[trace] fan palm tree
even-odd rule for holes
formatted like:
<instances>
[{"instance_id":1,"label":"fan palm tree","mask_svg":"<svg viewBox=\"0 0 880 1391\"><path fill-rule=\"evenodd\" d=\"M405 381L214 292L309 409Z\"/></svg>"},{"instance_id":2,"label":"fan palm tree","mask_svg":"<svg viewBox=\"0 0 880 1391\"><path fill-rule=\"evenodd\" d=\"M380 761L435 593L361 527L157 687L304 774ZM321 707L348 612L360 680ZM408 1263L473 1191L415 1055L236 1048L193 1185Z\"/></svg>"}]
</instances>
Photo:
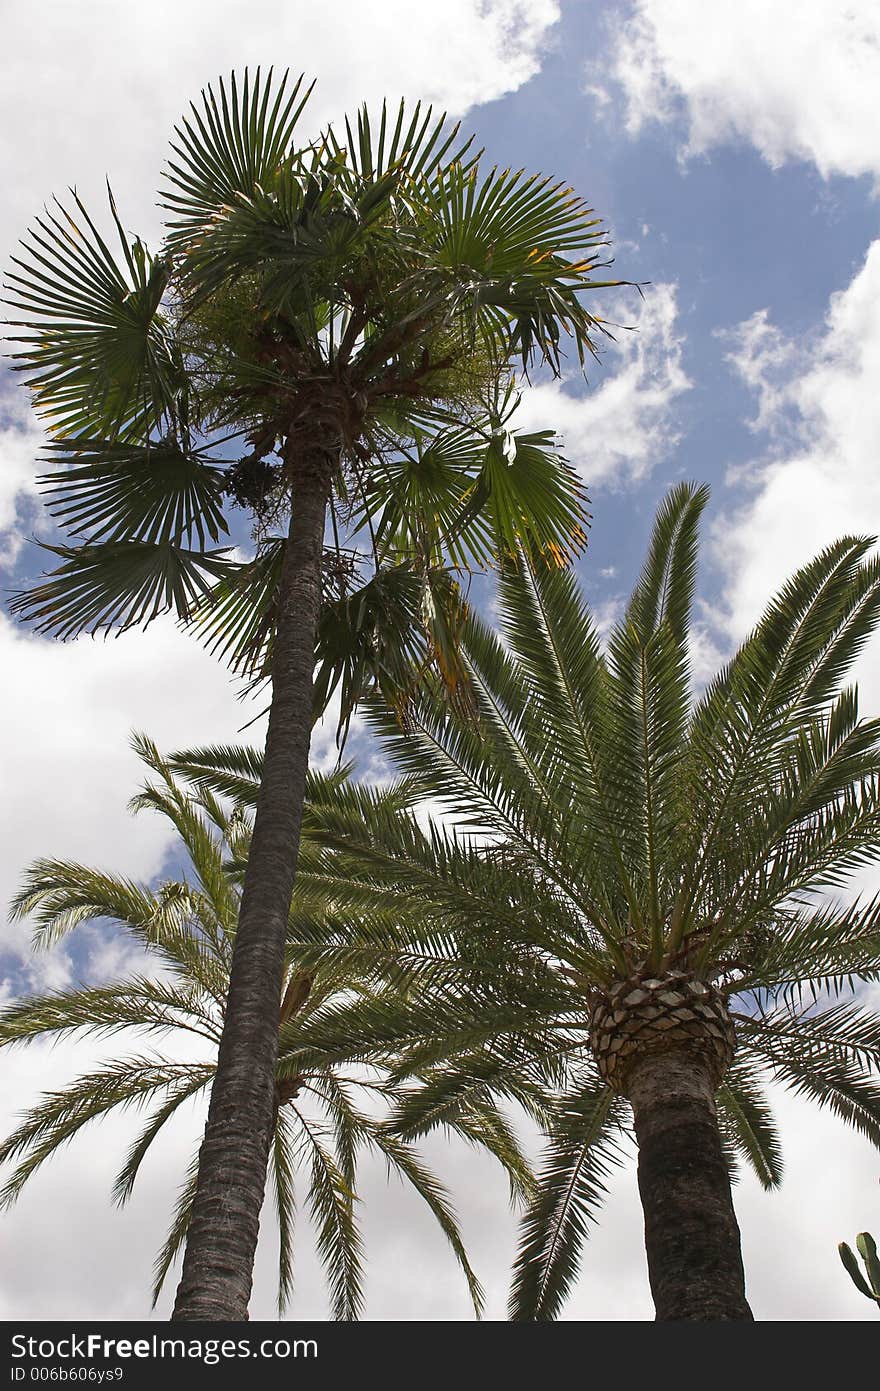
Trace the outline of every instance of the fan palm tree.
<instances>
[{"instance_id":1,"label":"fan palm tree","mask_svg":"<svg viewBox=\"0 0 880 1391\"><path fill-rule=\"evenodd\" d=\"M133 800L134 809L160 812L175 828L191 872L153 889L73 863L39 859L30 869L12 908L18 917L33 916L37 945L50 945L86 923L110 924L144 951L141 970L109 983L19 999L0 1012L0 1048L67 1036L132 1039L139 1050L106 1062L39 1100L0 1146L0 1163L15 1164L0 1194L0 1205L15 1201L34 1172L91 1123L116 1110L135 1107L149 1110L115 1180L114 1198L124 1204L156 1138L180 1108L208 1090L215 1074L238 915L241 881L228 861L246 862L251 818L239 809L230 812L208 791L186 796L153 744L140 737L135 745L156 778ZM468 1262L445 1191L412 1147L389 1130L380 1117L396 1094L385 1069L367 1064L353 1071L315 1056L303 1063L298 1032L311 1016L323 1012L337 995L366 994L377 1000L394 985L326 953L325 944L346 939L348 928L325 898L296 896L286 946L269 1164L280 1240L278 1302L282 1312L293 1288L293 1244L297 1175L305 1175L308 1205L329 1284L333 1318L356 1319L362 1307L362 1245L355 1212L357 1164L362 1151L378 1153L427 1202L463 1269L478 1314L483 1294ZM302 857L307 868L319 853L309 839L327 817L369 821L373 808L405 805L405 789L394 785L376 794L350 783L345 769L328 777L310 774ZM463 1110L453 1126L462 1137L496 1153L508 1172L514 1194L527 1194L532 1179L514 1139L490 1105ZM191 1217L198 1169L193 1161L181 1188L169 1232L155 1264L154 1305L182 1246ZM152 1051L141 1051L147 1037L157 1041Z\"/></svg>"},{"instance_id":2,"label":"fan palm tree","mask_svg":"<svg viewBox=\"0 0 880 1391\"><path fill-rule=\"evenodd\" d=\"M61 563L13 603L16 614L59 636L145 624L166 608L198 628L240 671L272 679L266 756L231 975L230 992L175 1318L218 1320L245 1316L273 1123L274 1072L287 914L295 872L313 711L339 686L345 721L366 683L376 682L400 706L418 669L438 664L450 695L462 690L454 647L464 608L450 568L484 564L522 540L562 561L583 543L582 487L546 433L517 435L511 425L513 366L541 363L559 373L565 335L583 364L604 329L579 296L612 283L596 278L606 240L597 220L571 190L542 177L481 168L467 141L421 108L345 123L344 142L330 130L308 143L297 137L308 89L258 74L208 89L177 128L161 197L170 219L158 256L127 234L110 199L121 251L115 255L78 197L37 220L7 282L17 312L15 365L26 371L35 406L51 430L46 487L52 512L73 543L49 547ZM256 554L241 562L221 547L228 506L243 506L255 523Z\"/></svg>"},{"instance_id":3,"label":"fan palm tree","mask_svg":"<svg viewBox=\"0 0 880 1391\"><path fill-rule=\"evenodd\" d=\"M856 689L840 685L880 614L880 569L869 538L843 537L798 571L771 602L753 632L697 700L690 693L688 645L699 523L707 490L681 484L660 506L646 563L625 613L603 645L573 576L522 556L500 578L501 636L471 614L462 640L477 713L468 719L445 704L438 683L425 683L406 738L376 702L371 718L417 796L444 807L448 820L425 835L413 810L377 809L368 829L340 823L324 830L344 856L335 866L334 900L366 919L370 902L406 926L411 954L420 932L427 956L421 987L390 1006L367 1000L335 1005L301 1037L301 1046L357 1053L360 1038L407 1051L394 1080L409 1083L392 1127L411 1138L486 1093L527 1105L549 1130L538 1193L525 1215L509 1307L514 1320L555 1318L578 1270L582 1244L625 1136L634 1130L651 1289L659 1319L750 1319L729 1175L740 1157L769 1189L781 1181L781 1151L764 1084L769 1077L828 1108L880 1146L880 1019L858 1003L857 981L880 977L880 898L839 904L827 895L880 851L880 721L859 719ZM222 773L222 750L182 755L180 768L206 788ZM378 962L386 946L377 933L371 947Z\"/></svg>"}]
</instances>

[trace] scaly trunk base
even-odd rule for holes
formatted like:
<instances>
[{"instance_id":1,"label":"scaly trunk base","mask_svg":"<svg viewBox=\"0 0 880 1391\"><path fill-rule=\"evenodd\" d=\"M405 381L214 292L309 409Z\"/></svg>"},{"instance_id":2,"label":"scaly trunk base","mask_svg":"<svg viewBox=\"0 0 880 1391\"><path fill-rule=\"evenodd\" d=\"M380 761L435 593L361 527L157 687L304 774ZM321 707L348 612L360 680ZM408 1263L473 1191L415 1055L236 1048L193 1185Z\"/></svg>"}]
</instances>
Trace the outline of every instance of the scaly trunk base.
<instances>
[{"instance_id":1,"label":"scaly trunk base","mask_svg":"<svg viewBox=\"0 0 880 1391\"><path fill-rule=\"evenodd\" d=\"M733 1208L729 1177L722 1150L714 1096L714 1080L703 1056L688 1048L649 1051L629 1066L626 1090L633 1109L639 1151L638 1180L644 1214L649 1276L658 1320L728 1321L753 1319L745 1294L739 1230Z\"/></svg>"}]
</instances>

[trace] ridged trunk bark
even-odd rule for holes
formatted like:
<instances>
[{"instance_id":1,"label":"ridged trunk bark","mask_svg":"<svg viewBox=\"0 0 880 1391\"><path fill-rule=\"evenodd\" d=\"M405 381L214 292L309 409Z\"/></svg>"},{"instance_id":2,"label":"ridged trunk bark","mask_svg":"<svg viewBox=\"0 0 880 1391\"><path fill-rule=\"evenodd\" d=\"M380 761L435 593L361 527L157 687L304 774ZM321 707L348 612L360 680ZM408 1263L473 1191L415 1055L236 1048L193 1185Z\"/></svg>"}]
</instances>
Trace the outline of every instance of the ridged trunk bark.
<instances>
[{"instance_id":1,"label":"ridged trunk bark","mask_svg":"<svg viewBox=\"0 0 880 1391\"><path fill-rule=\"evenodd\" d=\"M321 600L321 573L328 473L326 460L299 469L293 488L292 515L281 575L272 677L272 694L263 773L243 889L225 1019L205 1134L200 1152L198 1180L173 1320L214 1322L246 1320L276 1106L275 1075L285 939L297 861L312 721L315 636Z\"/></svg>"},{"instance_id":2,"label":"ridged trunk bark","mask_svg":"<svg viewBox=\"0 0 880 1391\"><path fill-rule=\"evenodd\" d=\"M648 1051L630 1065L625 1090L632 1106L639 1149L638 1179L644 1215L649 1276L657 1320L751 1320L753 1316L746 1300L739 1230L732 1203L730 1184L718 1130L714 1080L707 1062L694 1050L685 1048Z\"/></svg>"}]
</instances>

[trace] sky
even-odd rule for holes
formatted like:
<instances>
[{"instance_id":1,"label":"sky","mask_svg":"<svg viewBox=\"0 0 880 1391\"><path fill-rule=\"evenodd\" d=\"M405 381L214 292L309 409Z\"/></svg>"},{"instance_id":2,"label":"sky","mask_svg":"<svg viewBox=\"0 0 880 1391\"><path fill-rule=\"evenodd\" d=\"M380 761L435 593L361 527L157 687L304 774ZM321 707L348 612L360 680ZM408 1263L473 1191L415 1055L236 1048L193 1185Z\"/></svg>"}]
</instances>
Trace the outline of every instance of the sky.
<instances>
[{"instance_id":1,"label":"sky","mask_svg":"<svg viewBox=\"0 0 880 1391\"><path fill-rule=\"evenodd\" d=\"M695 680L704 681L747 632L776 586L836 535L880 530L880 391L880 153L874 112L880 83L880 11L873 0L561 0L338 1L321 7L301 0L154 0L150 6L120 6L112 0L45 0L37 26L20 5L4 13L4 69L0 103L7 172L0 216L0 265L46 201L73 185L90 207L100 207L109 175L125 225L155 243L161 232L154 194L172 125L205 83L250 63L303 71L318 82L311 109L316 126L365 101L428 99L473 129L490 162L550 172L576 187L608 224L617 276L644 285L595 304L620 327L585 383L574 370L525 392L519 423L554 430L588 486L594 521L579 575L602 623L613 622L634 580L658 500L681 477L711 483L693 654ZM168 619L120 638L56 643L16 627L2 606L0 624L0 903L8 903L28 862L38 855L70 858L153 882L174 852L161 824L125 812L141 776L128 734L145 729L164 750L231 738L255 714L221 667ZM125 1114L87 1132L39 1174L1 1224L0 1318L135 1318L145 1314L152 1259L201 1118L194 1110L168 1131L124 1212L112 1208L109 1189L135 1122ZM752 1308L760 1319L862 1319L876 1315L839 1266L835 1244L880 1223L880 1157L838 1122L774 1087L787 1169L781 1191L766 1195L746 1176L735 1189ZM467 1291L431 1220L378 1169L367 1172L361 1208L368 1250L367 1318L468 1318ZM613 1178L603 1223L591 1239L564 1317L596 1321L652 1318L632 1156ZM31 538L51 536L33 485L41 438L21 386L4 366L0 379L0 591L11 591L43 565ZM501 1173L473 1151L435 1141L427 1148L455 1198L471 1257L488 1291L488 1317L503 1318L515 1230ZM0 911L0 997L110 977L132 964L125 945L98 931L34 957L26 926L4 926ZM95 1047L67 1044L6 1054L0 1061L0 1132L40 1093L92 1065ZM327 1303L304 1223L292 1317L326 1318ZM250 1317L274 1318L272 1228L267 1212ZM858 668L864 713L880 715L880 648L875 642ZM335 758L331 723L317 731L312 758L325 767ZM376 755L359 730L350 749L367 768ZM168 1317L170 1288L156 1315Z\"/></svg>"}]
</instances>

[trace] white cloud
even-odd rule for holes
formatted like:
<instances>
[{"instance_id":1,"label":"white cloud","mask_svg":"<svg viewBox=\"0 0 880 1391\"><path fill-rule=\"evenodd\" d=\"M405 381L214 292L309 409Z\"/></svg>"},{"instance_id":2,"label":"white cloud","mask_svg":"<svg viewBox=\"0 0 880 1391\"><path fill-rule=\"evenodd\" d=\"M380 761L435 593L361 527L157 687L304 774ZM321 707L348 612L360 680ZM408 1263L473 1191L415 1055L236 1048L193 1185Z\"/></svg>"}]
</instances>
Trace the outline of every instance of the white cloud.
<instances>
[{"instance_id":1,"label":"white cloud","mask_svg":"<svg viewBox=\"0 0 880 1391\"><path fill-rule=\"evenodd\" d=\"M131 729L143 730L165 749L228 739L262 708L258 702L241 703L225 670L169 619L159 620L143 633L133 632L105 640L84 637L67 644L42 639L17 628L0 615L0 669L6 674L0 690L0 783L8 790L0 808L0 839L4 848L0 868L0 901L4 911L26 865L37 856L70 858L145 880L156 874L171 843L170 829L158 817L142 813L134 823L125 806L142 780L144 769L128 745ZM0 927L0 945L26 951L26 929ZM263 726L250 732L256 743Z\"/></svg>"},{"instance_id":2,"label":"white cloud","mask_svg":"<svg viewBox=\"0 0 880 1391\"><path fill-rule=\"evenodd\" d=\"M35 464L41 445L43 436L30 411L26 392L9 390L0 393L0 568L15 561L25 541L21 530L28 512L36 509Z\"/></svg>"},{"instance_id":3,"label":"white cloud","mask_svg":"<svg viewBox=\"0 0 880 1391\"><path fill-rule=\"evenodd\" d=\"M717 330L715 336L727 344L726 361L756 397L758 410L753 419L747 422L753 433L767 432L776 437L792 420L791 382L798 370L809 366L810 348L803 343L786 338L782 331L770 321L768 309L763 308L730 330Z\"/></svg>"},{"instance_id":4,"label":"white cloud","mask_svg":"<svg viewBox=\"0 0 880 1391\"><path fill-rule=\"evenodd\" d=\"M649 121L669 122L683 112L689 125L685 155L702 154L717 144L736 139L750 141L773 168L791 160L812 160L822 175L871 175L880 180L880 149L876 137L876 95L880 85L880 10L873 0L718 0L698 6L691 0L636 0L625 23L615 21L610 72L624 92L627 128L634 135ZM591 68L587 87L607 87Z\"/></svg>"},{"instance_id":5,"label":"white cloud","mask_svg":"<svg viewBox=\"0 0 880 1391\"><path fill-rule=\"evenodd\" d=\"M443 6L410 4L410 0L381 0L368 6L357 0L337 0L328 6L270 0L156 0L148 5L120 5L114 0L46 0L38 24L17 5L4 14L4 43L16 62L8 66L0 96L0 121L7 131L26 132L26 137L8 143L4 206L0 227L0 253L5 267L9 249L44 202L75 183L90 204L102 198L104 174L110 175L126 223L154 234L158 222L153 196L173 125L206 83L247 65L291 69L319 79L308 117L312 128L360 102L422 98L455 115L517 89L538 71L541 53L559 16L558 0L447 0Z\"/></svg>"},{"instance_id":6,"label":"white cloud","mask_svg":"<svg viewBox=\"0 0 880 1391\"><path fill-rule=\"evenodd\" d=\"M586 388L576 375L526 388L515 422L518 428L554 428L561 437L565 453L588 484L634 482L646 476L656 464L666 458L680 437L676 419L677 399L693 385L682 367L683 337L677 325L677 286L665 283L647 286L634 321L631 304L628 311L620 306L620 322L633 325L635 331L615 328L616 343L603 351L602 365L590 368L590 385Z\"/></svg>"},{"instance_id":7,"label":"white cloud","mask_svg":"<svg viewBox=\"0 0 880 1391\"><path fill-rule=\"evenodd\" d=\"M752 485L752 496L740 513L722 518L715 527L716 547L726 574L730 629L737 638L750 628L769 598L793 570L842 533L875 533L880 521L880 473L877 466L877 441L880 436L880 398L876 386L880 372L880 241L875 241L850 286L832 296L823 332L800 344L790 341L760 312L728 334L730 365L755 394L758 408L753 427L769 435L769 448L736 476ZM880 703L877 645L865 660L873 696Z\"/></svg>"}]
</instances>

